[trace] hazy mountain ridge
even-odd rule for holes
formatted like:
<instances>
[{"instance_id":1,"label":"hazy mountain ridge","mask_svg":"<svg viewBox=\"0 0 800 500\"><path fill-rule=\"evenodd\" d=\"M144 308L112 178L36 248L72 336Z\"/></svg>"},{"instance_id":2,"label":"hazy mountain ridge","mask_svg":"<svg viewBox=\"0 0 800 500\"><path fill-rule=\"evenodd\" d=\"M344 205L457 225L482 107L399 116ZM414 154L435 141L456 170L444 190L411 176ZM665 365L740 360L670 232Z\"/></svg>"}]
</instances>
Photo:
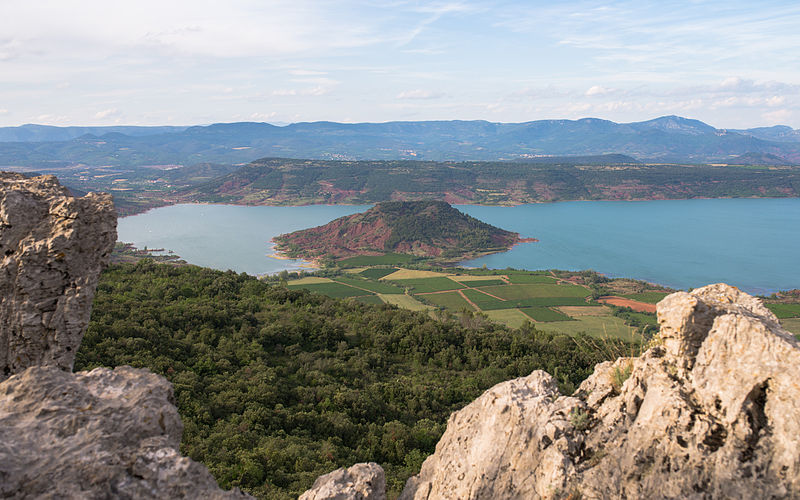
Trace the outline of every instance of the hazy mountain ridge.
<instances>
[{"instance_id":1,"label":"hazy mountain ridge","mask_svg":"<svg viewBox=\"0 0 800 500\"><path fill-rule=\"evenodd\" d=\"M513 160L553 155L594 155L619 152L643 160L686 162L722 161L749 153L773 154L790 164L800 162L800 132L785 126L739 130L717 129L700 121L676 116L665 116L642 122L620 123L594 118L575 120L543 120L520 123L499 123L484 121L420 121L373 123L302 122L283 126L249 122L227 123L188 127L45 127L28 125L0 129L0 165L51 165L55 162L126 166L161 164L189 164L201 162L246 163L262 157L285 157L323 159Z\"/></svg>"}]
</instances>

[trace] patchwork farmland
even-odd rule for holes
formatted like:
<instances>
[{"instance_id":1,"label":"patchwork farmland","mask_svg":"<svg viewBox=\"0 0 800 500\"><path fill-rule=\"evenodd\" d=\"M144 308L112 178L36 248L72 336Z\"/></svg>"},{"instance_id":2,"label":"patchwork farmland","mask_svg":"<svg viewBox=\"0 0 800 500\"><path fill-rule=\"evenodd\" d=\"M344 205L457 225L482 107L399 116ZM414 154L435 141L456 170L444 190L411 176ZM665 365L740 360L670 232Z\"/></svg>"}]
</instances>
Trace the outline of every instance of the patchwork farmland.
<instances>
[{"instance_id":1,"label":"patchwork farmland","mask_svg":"<svg viewBox=\"0 0 800 500\"><path fill-rule=\"evenodd\" d=\"M655 324L655 315L635 312L638 321L633 325L614 313L619 309L594 301L591 287L576 282L574 276L562 277L555 273L544 271L524 271L512 270L492 271L480 269L455 269L451 272L407 269L398 267L371 267L355 269L329 277L308 277L287 282L289 289L303 289L339 298L348 298L370 304L385 303L408 309L440 314L445 312L454 317L482 316L491 321L516 328L531 322L539 330L560 331L570 334L585 333L600 337L606 336L630 339L642 324ZM632 306L633 311L649 310L656 299L664 296L663 292L646 292L635 296L625 296L626 305Z\"/></svg>"}]
</instances>

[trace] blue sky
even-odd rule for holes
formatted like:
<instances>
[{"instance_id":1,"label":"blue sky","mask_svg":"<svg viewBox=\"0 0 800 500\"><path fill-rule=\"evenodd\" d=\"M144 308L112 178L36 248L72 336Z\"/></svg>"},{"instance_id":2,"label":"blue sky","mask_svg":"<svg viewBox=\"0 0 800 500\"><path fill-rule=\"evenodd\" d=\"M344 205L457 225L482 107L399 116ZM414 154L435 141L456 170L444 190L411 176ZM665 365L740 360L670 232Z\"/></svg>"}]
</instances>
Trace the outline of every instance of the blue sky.
<instances>
[{"instance_id":1,"label":"blue sky","mask_svg":"<svg viewBox=\"0 0 800 500\"><path fill-rule=\"evenodd\" d=\"M276 122L329 120L346 122L445 119L479 119L514 122L542 119L594 117L626 122L673 114L699 119L719 128L739 128L783 124L800 127L800 3L769 1L552 2L526 1L398 1L113 0L0 0L0 125L39 123L58 125L191 124L250 120Z\"/></svg>"}]
</instances>

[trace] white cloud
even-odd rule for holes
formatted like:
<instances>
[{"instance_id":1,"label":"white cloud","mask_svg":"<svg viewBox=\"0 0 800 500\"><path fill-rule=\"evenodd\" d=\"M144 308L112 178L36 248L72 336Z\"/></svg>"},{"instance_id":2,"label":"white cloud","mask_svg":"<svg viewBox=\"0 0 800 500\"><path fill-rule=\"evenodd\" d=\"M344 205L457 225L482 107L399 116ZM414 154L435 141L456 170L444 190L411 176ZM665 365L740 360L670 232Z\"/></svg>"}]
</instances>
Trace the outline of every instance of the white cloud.
<instances>
[{"instance_id":1,"label":"white cloud","mask_svg":"<svg viewBox=\"0 0 800 500\"><path fill-rule=\"evenodd\" d=\"M95 113L94 118L98 119L103 120L114 118L121 116L121 114L119 110L115 108L110 108L108 109L102 110Z\"/></svg>"},{"instance_id":2,"label":"white cloud","mask_svg":"<svg viewBox=\"0 0 800 500\"><path fill-rule=\"evenodd\" d=\"M58 125L68 123L70 118L64 115L44 114L40 114L35 119L36 123L43 124L47 124Z\"/></svg>"},{"instance_id":3,"label":"white cloud","mask_svg":"<svg viewBox=\"0 0 800 500\"><path fill-rule=\"evenodd\" d=\"M615 90L596 85L589 88L584 94L589 97L594 96L599 96L606 95L613 92Z\"/></svg>"},{"instance_id":4,"label":"white cloud","mask_svg":"<svg viewBox=\"0 0 800 500\"><path fill-rule=\"evenodd\" d=\"M400 92L396 97L396 99L416 99L420 100L433 99L438 99L444 97L445 95L443 92L437 91L418 89Z\"/></svg>"},{"instance_id":5,"label":"white cloud","mask_svg":"<svg viewBox=\"0 0 800 500\"><path fill-rule=\"evenodd\" d=\"M10 112L6 109L4 109L0 108L0 115L4 115L9 113Z\"/></svg>"},{"instance_id":6,"label":"white cloud","mask_svg":"<svg viewBox=\"0 0 800 500\"><path fill-rule=\"evenodd\" d=\"M775 124L784 124L789 121L793 117L793 113L786 109L779 110L763 113L762 116L768 123Z\"/></svg>"},{"instance_id":7,"label":"white cloud","mask_svg":"<svg viewBox=\"0 0 800 500\"><path fill-rule=\"evenodd\" d=\"M273 96L279 96L283 97L292 96L322 96L331 93L331 89L326 87L320 86L316 86L316 87L300 89L282 89L274 90L272 93Z\"/></svg>"},{"instance_id":8,"label":"white cloud","mask_svg":"<svg viewBox=\"0 0 800 500\"><path fill-rule=\"evenodd\" d=\"M327 72L321 71L309 70L297 69L289 70L289 74L297 76L320 76L328 74Z\"/></svg>"}]
</instances>

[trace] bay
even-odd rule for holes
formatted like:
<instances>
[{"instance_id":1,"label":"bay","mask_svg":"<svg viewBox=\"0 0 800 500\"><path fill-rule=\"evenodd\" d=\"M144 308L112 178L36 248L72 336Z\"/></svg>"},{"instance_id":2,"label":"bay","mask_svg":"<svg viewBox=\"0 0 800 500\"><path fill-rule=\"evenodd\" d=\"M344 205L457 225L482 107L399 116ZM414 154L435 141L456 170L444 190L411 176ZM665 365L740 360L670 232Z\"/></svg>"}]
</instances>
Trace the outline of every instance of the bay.
<instances>
[{"instance_id":1,"label":"bay","mask_svg":"<svg viewBox=\"0 0 800 500\"><path fill-rule=\"evenodd\" d=\"M324 224L336 218L368 210L371 205L356 206L338 205L334 206L320 205L281 207L187 204L181 204L154 209L142 214L118 219L118 241L132 243L139 248L171 250L191 264L223 270L230 270L256 275L277 273L283 270L297 270L308 265L303 260L270 258L274 247L270 241L275 236L297 230Z\"/></svg>"},{"instance_id":2,"label":"bay","mask_svg":"<svg viewBox=\"0 0 800 500\"><path fill-rule=\"evenodd\" d=\"M541 240L516 246L509 251L463 262L472 267L575 270L592 269L612 277L631 277L683 289L724 281L751 293L763 294L785 289L800 288L800 199L703 199L635 202L566 202L524 205L514 207L458 206L460 210L488 223ZM278 234L323 224L338 217L364 211L370 205L350 206L249 207L222 205L174 205L119 220L119 239L142 247L170 249L193 264L254 274L265 274L298 269L303 261L270 259L270 239Z\"/></svg>"}]
</instances>

